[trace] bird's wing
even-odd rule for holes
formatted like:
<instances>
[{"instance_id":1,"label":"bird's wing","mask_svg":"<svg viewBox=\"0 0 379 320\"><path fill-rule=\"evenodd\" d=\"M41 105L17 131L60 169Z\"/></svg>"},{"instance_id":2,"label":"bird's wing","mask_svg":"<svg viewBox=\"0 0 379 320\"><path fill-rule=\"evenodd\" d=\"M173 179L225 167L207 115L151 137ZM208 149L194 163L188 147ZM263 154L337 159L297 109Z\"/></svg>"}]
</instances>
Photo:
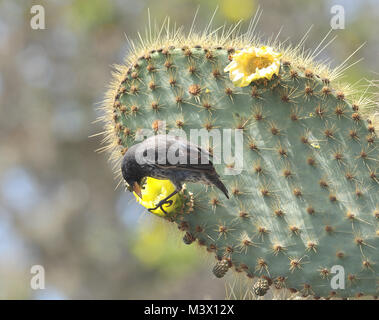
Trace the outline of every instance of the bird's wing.
<instances>
[{"instance_id":1,"label":"bird's wing","mask_svg":"<svg viewBox=\"0 0 379 320\"><path fill-rule=\"evenodd\" d=\"M146 139L143 143L146 153L154 154L154 159L149 159L147 164L153 164L163 168L180 169L186 168L190 170L209 171L214 171L213 163L209 160L213 157L209 152L190 142L178 136L166 135L157 135ZM170 158L170 154L175 155L174 159ZM172 163L172 160L178 160L176 162ZM166 152L160 151L159 147ZM179 162L180 154L182 157Z\"/></svg>"}]
</instances>

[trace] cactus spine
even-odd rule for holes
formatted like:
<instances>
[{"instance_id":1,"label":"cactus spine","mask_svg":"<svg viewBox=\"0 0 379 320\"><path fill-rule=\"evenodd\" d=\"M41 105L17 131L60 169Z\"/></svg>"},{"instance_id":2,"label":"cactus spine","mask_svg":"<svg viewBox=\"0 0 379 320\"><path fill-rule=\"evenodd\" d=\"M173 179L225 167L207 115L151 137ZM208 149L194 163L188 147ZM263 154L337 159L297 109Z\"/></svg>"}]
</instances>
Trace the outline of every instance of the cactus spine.
<instances>
[{"instance_id":1,"label":"cactus spine","mask_svg":"<svg viewBox=\"0 0 379 320\"><path fill-rule=\"evenodd\" d=\"M267 44L282 54L279 74L270 80L258 80L243 88L234 86L224 69L230 62L236 49L262 46L250 33L239 35L225 32L220 36L215 33L185 36L167 27L167 37L151 37L127 57L124 65L118 66L104 105L106 128L105 142L118 173L120 160L141 129L148 128L160 133L176 128L187 132L192 128L211 130L215 128L243 129L244 143L243 153L244 169L241 175L225 175L221 177L233 195L228 201L219 193L194 184L186 186L194 195L185 197L185 209L163 218L178 225L183 232L185 244L196 243L213 253L218 261L214 269L216 276L222 276L230 268L237 272L244 272L250 278L261 277L254 290L260 296L267 291L268 284L317 297L378 295L379 204L379 149L374 124L368 120L369 97L356 98L352 87L339 85L338 80L342 69L332 70L304 55L299 47L284 47L277 42ZM330 284L334 265L343 265L346 278L345 289L333 289ZM224 164L215 167L222 175Z\"/></svg>"}]
</instances>

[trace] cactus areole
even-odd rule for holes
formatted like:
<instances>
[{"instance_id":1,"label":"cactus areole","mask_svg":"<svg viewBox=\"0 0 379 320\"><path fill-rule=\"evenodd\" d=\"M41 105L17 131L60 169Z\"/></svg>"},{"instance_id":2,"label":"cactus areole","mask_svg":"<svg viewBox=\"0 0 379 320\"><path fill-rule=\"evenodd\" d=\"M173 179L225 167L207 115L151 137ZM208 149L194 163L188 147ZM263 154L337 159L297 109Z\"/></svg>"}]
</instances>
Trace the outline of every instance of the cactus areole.
<instances>
[{"instance_id":1,"label":"cactus areole","mask_svg":"<svg viewBox=\"0 0 379 320\"><path fill-rule=\"evenodd\" d=\"M167 36L151 36L128 55L123 65L118 66L104 104L106 133L104 149L110 151L118 174L121 160L128 147L138 142L139 134L147 129L153 134L165 134L174 129L184 132L189 137L191 129L202 129L209 133L229 129L242 134L242 152L237 160L243 159L239 174L231 174L237 158L214 164L231 195L229 201L214 189L191 183L177 196L175 208L165 214L157 212L164 220L177 224L187 244L198 244L215 256L218 262L215 269L219 278L229 269L247 274L247 278L264 278L269 280L259 294L266 292L268 282L272 288L288 289L317 297L337 297L374 296L378 295L379 243L379 147L374 125L370 121L366 97L357 97L353 87L339 84L340 70L333 70L305 55L301 47L285 47L277 42L262 44L252 34L238 35L212 33L186 36L171 30L167 27ZM341 282L333 287L336 266L342 266ZM154 180L145 190L165 190L171 186L166 182L161 189ZM141 205L157 201L146 191L146 201L140 200ZM230 139L232 155L239 149L234 139Z\"/></svg>"}]
</instances>

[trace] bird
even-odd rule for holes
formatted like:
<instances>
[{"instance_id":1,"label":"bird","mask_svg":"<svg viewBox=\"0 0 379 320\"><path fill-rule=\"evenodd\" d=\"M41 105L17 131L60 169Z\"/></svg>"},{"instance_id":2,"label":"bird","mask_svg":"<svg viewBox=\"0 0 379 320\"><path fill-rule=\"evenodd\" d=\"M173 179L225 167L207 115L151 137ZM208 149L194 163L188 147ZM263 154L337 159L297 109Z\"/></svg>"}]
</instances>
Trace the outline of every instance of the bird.
<instances>
[{"instance_id":1,"label":"bird","mask_svg":"<svg viewBox=\"0 0 379 320\"><path fill-rule=\"evenodd\" d=\"M220 179L210 159L213 156L207 151L195 144L179 136L159 134L150 137L141 142L130 147L124 155L121 166L122 175L127 185L129 191L133 191L142 199L141 186L142 180L147 177L163 180L169 180L173 183L175 190L165 198L158 203L155 208L148 209L150 212L159 208L164 212L163 205L173 203L169 199L181 190L184 182L201 183L208 185L213 185L223 192L225 196L229 199L229 194L227 189Z\"/></svg>"}]
</instances>

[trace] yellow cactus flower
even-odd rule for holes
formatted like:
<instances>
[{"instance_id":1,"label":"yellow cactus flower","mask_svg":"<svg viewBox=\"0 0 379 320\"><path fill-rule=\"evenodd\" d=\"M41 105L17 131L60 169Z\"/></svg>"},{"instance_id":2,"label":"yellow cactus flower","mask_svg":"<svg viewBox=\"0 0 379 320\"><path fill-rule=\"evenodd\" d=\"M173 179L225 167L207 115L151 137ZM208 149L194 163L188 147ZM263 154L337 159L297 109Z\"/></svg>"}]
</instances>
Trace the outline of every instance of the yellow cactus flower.
<instances>
[{"instance_id":1,"label":"yellow cactus flower","mask_svg":"<svg viewBox=\"0 0 379 320\"><path fill-rule=\"evenodd\" d=\"M159 202L165 198L172 193L175 189L174 185L172 184L170 180L161 180L147 177L145 183L141 189L142 199L134 192L133 193L139 203L148 209L155 208ZM169 199L173 204L164 204L163 209L168 213L174 212L178 208L180 207L182 203L181 198L179 194L176 194ZM160 207L155 210L149 211L155 214L161 216L167 216Z\"/></svg>"},{"instance_id":2,"label":"yellow cactus flower","mask_svg":"<svg viewBox=\"0 0 379 320\"><path fill-rule=\"evenodd\" d=\"M233 54L231 63L225 67L224 72L229 72L229 76L234 85L240 87L244 87L249 85L253 81L264 78L270 80L274 74L278 75L280 67L280 58L282 54L274 51L271 47L263 46L259 48L252 47L242 50L238 50Z\"/></svg>"}]
</instances>

